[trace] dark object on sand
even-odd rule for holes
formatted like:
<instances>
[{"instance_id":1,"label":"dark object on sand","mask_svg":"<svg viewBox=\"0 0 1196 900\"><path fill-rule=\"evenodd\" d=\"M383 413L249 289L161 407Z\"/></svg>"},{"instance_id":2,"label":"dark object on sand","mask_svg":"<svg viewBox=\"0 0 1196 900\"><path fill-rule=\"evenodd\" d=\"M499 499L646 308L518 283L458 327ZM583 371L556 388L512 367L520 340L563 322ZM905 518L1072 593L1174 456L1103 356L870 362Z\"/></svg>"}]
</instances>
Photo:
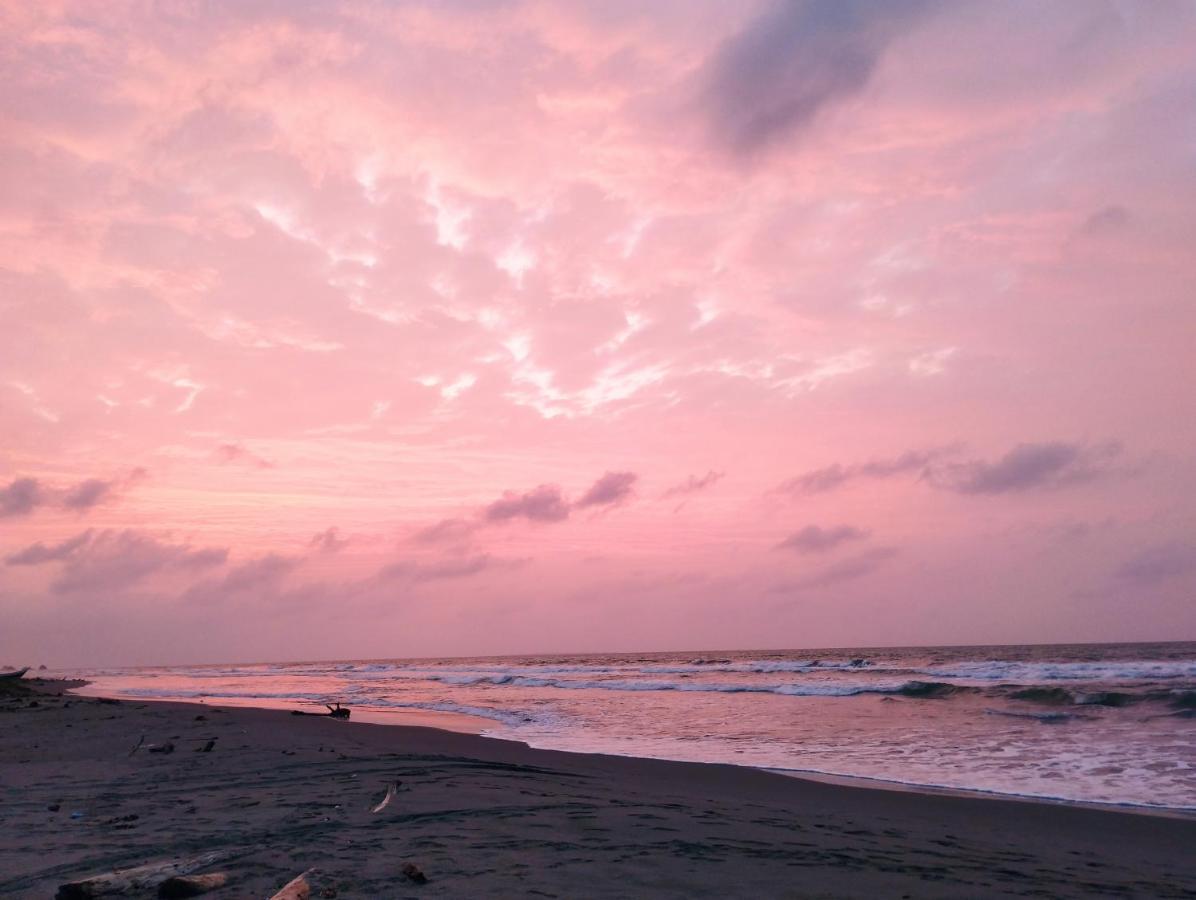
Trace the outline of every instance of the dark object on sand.
<instances>
[{"instance_id":1,"label":"dark object on sand","mask_svg":"<svg viewBox=\"0 0 1196 900\"><path fill-rule=\"evenodd\" d=\"M408 862L401 867L401 873L408 879L417 884L426 884L428 880L426 876L419 867L412 863Z\"/></svg>"},{"instance_id":2,"label":"dark object on sand","mask_svg":"<svg viewBox=\"0 0 1196 900\"><path fill-rule=\"evenodd\" d=\"M292 710L291 715L295 716L324 715L335 718L342 719L350 719L350 708L341 706L338 701L335 705L324 704L329 710L328 714L311 713L300 710Z\"/></svg>"},{"instance_id":3,"label":"dark object on sand","mask_svg":"<svg viewBox=\"0 0 1196 900\"><path fill-rule=\"evenodd\" d=\"M228 875L222 872L196 875L174 876L161 883L158 888L158 897L167 900L193 897L224 886L228 880Z\"/></svg>"},{"instance_id":4,"label":"dark object on sand","mask_svg":"<svg viewBox=\"0 0 1196 900\"><path fill-rule=\"evenodd\" d=\"M29 667L25 667L20 669L6 672L0 672L0 680L16 680L21 678L29 671Z\"/></svg>"},{"instance_id":5,"label":"dark object on sand","mask_svg":"<svg viewBox=\"0 0 1196 900\"><path fill-rule=\"evenodd\" d=\"M88 900L92 898L117 895L144 896L168 879L187 874L208 866L223 858L222 853L210 853L190 859L153 863L131 868L101 874L61 885L55 896L56 900Z\"/></svg>"},{"instance_id":6,"label":"dark object on sand","mask_svg":"<svg viewBox=\"0 0 1196 900\"><path fill-rule=\"evenodd\" d=\"M311 895L311 887L307 880L307 876L316 870L312 868L299 875L270 898L270 900L307 900Z\"/></svg>"},{"instance_id":7,"label":"dark object on sand","mask_svg":"<svg viewBox=\"0 0 1196 900\"><path fill-rule=\"evenodd\" d=\"M170 741L163 744L151 744L146 747L148 753L154 753L169 754L174 752L174 745Z\"/></svg>"},{"instance_id":8,"label":"dark object on sand","mask_svg":"<svg viewBox=\"0 0 1196 900\"><path fill-rule=\"evenodd\" d=\"M201 752L206 753L211 752L214 748L216 741L215 739L210 739L201 747L197 747L195 752Z\"/></svg>"}]
</instances>

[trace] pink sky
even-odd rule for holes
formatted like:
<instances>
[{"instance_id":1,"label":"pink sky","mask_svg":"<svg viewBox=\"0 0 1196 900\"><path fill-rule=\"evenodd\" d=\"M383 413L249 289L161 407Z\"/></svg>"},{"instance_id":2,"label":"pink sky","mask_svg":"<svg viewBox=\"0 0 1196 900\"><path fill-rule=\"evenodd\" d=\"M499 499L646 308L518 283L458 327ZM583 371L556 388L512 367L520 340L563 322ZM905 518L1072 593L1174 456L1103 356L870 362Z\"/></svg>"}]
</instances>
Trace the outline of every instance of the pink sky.
<instances>
[{"instance_id":1,"label":"pink sky","mask_svg":"<svg viewBox=\"0 0 1196 900\"><path fill-rule=\"evenodd\" d=\"M785 2L245 2L231 3L2 3L0 24L0 662L72 665L570 651L1196 639L1196 7L1184 2Z\"/></svg>"}]
</instances>

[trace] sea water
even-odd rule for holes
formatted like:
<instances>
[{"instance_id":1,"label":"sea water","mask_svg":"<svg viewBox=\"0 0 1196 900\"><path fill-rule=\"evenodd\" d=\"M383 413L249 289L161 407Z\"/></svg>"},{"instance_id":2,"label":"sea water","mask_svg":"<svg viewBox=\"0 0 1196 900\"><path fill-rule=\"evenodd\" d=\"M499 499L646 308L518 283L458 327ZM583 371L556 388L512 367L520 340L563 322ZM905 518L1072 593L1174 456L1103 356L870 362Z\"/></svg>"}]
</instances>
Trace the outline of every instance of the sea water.
<instances>
[{"instance_id":1,"label":"sea water","mask_svg":"<svg viewBox=\"0 0 1196 900\"><path fill-rule=\"evenodd\" d=\"M871 779L892 783L1196 812L1196 643L1153 644L725 651L286 663L94 670L76 673L93 681L92 691L110 695L305 708L338 701L363 714L398 710L440 711L479 717L485 734L544 748L742 765L769 769Z\"/></svg>"}]
</instances>

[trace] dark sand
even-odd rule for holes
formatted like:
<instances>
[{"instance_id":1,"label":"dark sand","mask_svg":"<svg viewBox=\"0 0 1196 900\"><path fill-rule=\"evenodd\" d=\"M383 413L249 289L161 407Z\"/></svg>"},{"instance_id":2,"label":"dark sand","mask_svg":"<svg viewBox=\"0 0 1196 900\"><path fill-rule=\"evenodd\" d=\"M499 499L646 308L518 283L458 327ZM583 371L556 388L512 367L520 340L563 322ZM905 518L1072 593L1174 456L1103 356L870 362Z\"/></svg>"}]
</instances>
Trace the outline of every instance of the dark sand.
<instances>
[{"instance_id":1,"label":"dark sand","mask_svg":"<svg viewBox=\"0 0 1196 900\"><path fill-rule=\"evenodd\" d=\"M55 696L62 683L44 683L37 698L0 696L0 897L52 897L59 883L116 868L224 849L233 856L221 866L233 879L212 898L266 897L302 870L317 865L313 897L952 897L1029 896L1196 897L1196 821L1036 803L887 791L813 782L734 767L560 753L436 729L352 723L275 711ZM172 754L129 753L143 735L146 743L174 742ZM391 804L376 815L369 810L396 778L403 783ZM417 886L399 873L405 862L418 864L430 881ZM195 752L214 737L212 752Z\"/></svg>"}]
</instances>

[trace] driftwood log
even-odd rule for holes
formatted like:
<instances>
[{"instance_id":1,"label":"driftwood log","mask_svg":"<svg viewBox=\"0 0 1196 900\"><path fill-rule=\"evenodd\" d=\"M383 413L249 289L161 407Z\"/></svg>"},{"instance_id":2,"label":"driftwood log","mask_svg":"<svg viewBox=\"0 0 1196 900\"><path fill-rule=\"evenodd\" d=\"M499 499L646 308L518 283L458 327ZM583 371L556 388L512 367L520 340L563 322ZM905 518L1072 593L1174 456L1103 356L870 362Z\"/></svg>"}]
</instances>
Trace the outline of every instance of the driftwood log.
<instances>
[{"instance_id":1,"label":"driftwood log","mask_svg":"<svg viewBox=\"0 0 1196 900\"><path fill-rule=\"evenodd\" d=\"M121 870L116 870L61 885L55 896L56 900L88 900L92 898L123 895L130 896L145 896L153 893L160 884L170 878L189 874L210 866L224 858L224 853L209 853L195 858L153 863Z\"/></svg>"},{"instance_id":2,"label":"driftwood log","mask_svg":"<svg viewBox=\"0 0 1196 900\"><path fill-rule=\"evenodd\" d=\"M158 888L157 896L163 900L175 900L197 896L224 886L228 880L228 875L222 872L205 874L173 876L161 883Z\"/></svg>"},{"instance_id":3,"label":"driftwood log","mask_svg":"<svg viewBox=\"0 0 1196 900\"><path fill-rule=\"evenodd\" d=\"M270 898L270 900L308 900L311 895L311 888L306 876L314 872L316 868L311 868L299 875Z\"/></svg>"}]
</instances>

